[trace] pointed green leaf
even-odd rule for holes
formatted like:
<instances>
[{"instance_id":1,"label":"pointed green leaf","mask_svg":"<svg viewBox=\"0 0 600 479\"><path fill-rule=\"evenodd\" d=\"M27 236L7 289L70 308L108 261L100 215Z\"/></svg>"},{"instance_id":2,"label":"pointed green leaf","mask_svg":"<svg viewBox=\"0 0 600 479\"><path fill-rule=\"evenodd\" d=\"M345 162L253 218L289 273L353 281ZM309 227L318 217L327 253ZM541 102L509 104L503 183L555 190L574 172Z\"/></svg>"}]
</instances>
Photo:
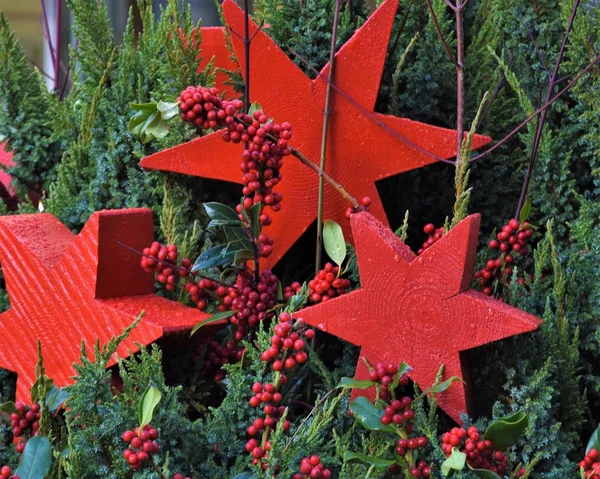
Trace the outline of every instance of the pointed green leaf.
<instances>
[{"instance_id":1,"label":"pointed green leaf","mask_svg":"<svg viewBox=\"0 0 600 479\"><path fill-rule=\"evenodd\" d=\"M527 414L520 410L519 411L509 416L494 421L488 428L484 436L486 440L492 441L496 449L501 450L506 450L515 444L528 426L528 418Z\"/></svg>"},{"instance_id":2,"label":"pointed green leaf","mask_svg":"<svg viewBox=\"0 0 600 479\"><path fill-rule=\"evenodd\" d=\"M244 197L242 197L240 201L241 210L242 216L244 220L247 224L250 224L250 219L248 215L248 211L246 207L244 205Z\"/></svg>"},{"instance_id":3,"label":"pointed green leaf","mask_svg":"<svg viewBox=\"0 0 600 479\"><path fill-rule=\"evenodd\" d=\"M346 256L346 245L343 233L340 225L335 222L330 220L326 220L323 229L323 242L326 253L337 265L341 265Z\"/></svg>"},{"instance_id":4,"label":"pointed green leaf","mask_svg":"<svg viewBox=\"0 0 600 479\"><path fill-rule=\"evenodd\" d=\"M157 111L157 103L153 102L143 103L136 103L130 102L129 105L133 110L147 112L151 113Z\"/></svg>"},{"instance_id":5,"label":"pointed green leaf","mask_svg":"<svg viewBox=\"0 0 600 479\"><path fill-rule=\"evenodd\" d=\"M160 391L154 386L150 385L147 389L142 396L140 401L138 411L139 415L140 431L145 426L151 423L153 416L154 410L158 404L160 400L162 395Z\"/></svg>"},{"instance_id":6,"label":"pointed green leaf","mask_svg":"<svg viewBox=\"0 0 600 479\"><path fill-rule=\"evenodd\" d=\"M347 377L343 377L337 387L340 388L366 389L367 389L376 385L376 381L364 380L359 380L352 378Z\"/></svg>"},{"instance_id":7,"label":"pointed green leaf","mask_svg":"<svg viewBox=\"0 0 600 479\"><path fill-rule=\"evenodd\" d=\"M194 272L224 265L232 263L235 256L235 252L229 252L225 253L223 252L227 245L217 245L205 250L196 260L192 268L192 272Z\"/></svg>"},{"instance_id":8,"label":"pointed green leaf","mask_svg":"<svg viewBox=\"0 0 600 479\"><path fill-rule=\"evenodd\" d=\"M15 404L13 401L10 401L0 404L0 412L11 414L12 413L17 413L18 411L16 408Z\"/></svg>"},{"instance_id":9,"label":"pointed green leaf","mask_svg":"<svg viewBox=\"0 0 600 479\"><path fill-rule=\"evenodd\" d=\"M46 395L54 385L53 381L47 376L43 375L43 376L39 377L34 384L31 389L31 398L33 403L40 402L43 398L41 396L44 390Z\"/></svg>"},{"instance_id":10,"label":"pointed green leaf","mask_svg":"<svg viewBox=\"0 0 600 479\"><path fill-rule=\"evenodd\" d=\"M591 436L587 444L586 449L586 453L591 449L595 449L599 451L600 451L600 425L594 432Z\"/></svg>"},{"instance_id":11,"label":"pointed green leaf","mask_svg":"<svg viewBox=\"0 0 600 479\"><path fill-rule=\"evenodd\" d=\"M528 219L531 212L532 204L531 198L527 196L524 204L521 209L519 217L519 221L522 223L526 221Z\"/></svg>"},{"instance_id":12,"label":"pointed green leaf","mask_svg":"<svg viewBox=\"0 0 600 479\"><path fill-rule=\"evenodd\" d=\"M257 102L253 102L250 107L248 113L251 117L255 111L263 111L260 104Z\"/></svg>"},{"instance_id":13,"label":"pointed green leaf","mask_svg":"<svg viewBox=\"0 0 600 479\"><path fill-rule=\"evenodd\" d=\"M350 404L350 409L354 416L355 420L359 422L365 429L372 430L390 432L395 432L396 428L390 424L388 425L381 424L381 418L384 414L384 411L378 408L365 397L359 397Z\"/></svg>"},{"instance_id":14,"label":"pointed green leaf","mask_svg":"<svg viewBox=\"0 0 600 479\"><path fill-rule=\"evenodd\" d=\"M48 392L45 402L46 402L46 405L51 413L54 414L61 406L70 396L68 392L64 389L53 386Z\"/></svg>"},{"instance_id":15,"label":"pointed green leaf","mask_svg":"<svg viewBox=\"0 0 600 479\"><path fill-rule=\"evenodd\" d=\"M235 220L223 219L214 219L209 222L208 227L208 228L219 227L232 227L234 228L239 227L243 224L242 223L239 219Z\"/></svg>"},{"instance_id":16,"label":"pointed green leaf","mask_svg":"<svg viewBox=\"0 0 600 479\"><path fill-rule=\"evenodd\" d=\"M261 228L260 219L261 207L261 203L256 203L250 208L249 213L250 220L251 224L253 237L257 239L260 234Z\"/></svg>"},{"instance_id":17,"label":"pointed green leaf","mask_svg":"<svg viewBox=\"0 0 600 479\"><path fill-rule=\"evenodd\" d=\"M224 232L228 242L234 241L238 239L248 239L248 236L244 229L240 227L239 228L233 227L225 227L223 230Z\"/></svg>"},{"instance_id":18,"label":"pointed green leaf","mask_svg":"<svg viewBox=\"0 0 600 479\"><path fill-rule=\"evenodd\" d=\"M487 469L474 469L469 466L469 468L474 474L476 476L481 479L502 479L501 477L492 471Z\"/></svg>"},{"instance_id":19,"label":"pointed green leaf","mask_svg":"<svg viewBox=\"0 0 600 479\"><path fill-rule=\"evenodd\" d=\"M402 377L412 370L413 369L409 365L404 362L402 362L390 386L390 390L394 390L397 388Z\"/></svg>"},{"instance_id":20,"label":"pointed green leaf","mask_svg":"<svg viewBox=\"0 0 600 479\"><path fill-rule=\"evenodd\" d=\"M365 465L373 466L380 469L387 468L396 462L392 460L382 459L378 457L374 456L370 456L360 453L350 451L346 451L343 456L344 462L358 462Z\"/></svg>"},{"instance_id":21,"label":"pointed green leaf","mask_svg":"<svg viewBox=\"0 0 600 479\"><path fill-rule=\"evenodd\" d=\"M232 241L226 245L225 249L223 250L223 254L232 252L236 252L240 250L251 250L253 246L249 239L245 238L246 239L240 239Z\"/></svg>"},{"instance_id":22,"label":"pointed green leaf","mask_svg":"<svg viewBox=\"0 0 600 479\"><path fill-rule=\"evenodd\" d=\"M230 317L234 315L238 311L225 311L216 313L210 317L196 324L189 335L191 336L194 334L201 328L204 326L218 322Z\"/></svg>"},{"instance_id":23,"label":"pointed green leaf","mask_svg":"<svg viewBox=\"0 0 600 479\"><path fill-rule=\"evenodd\" d=\"M442 463L441 468L442 473L447 476L454 470L460 471L465 467L466 461L466 454L462 452L455 448L452 448L452 452L450 456Z\"/></svg>"},{"instance_id":24,"label":"pointed green leaf","mask_svg":"<svg viewBox=\"0 0 600 479\"><path fill-rule=\"evenodd\" d=\"M415 401L419 400L429 394L435 394L440 393L446 390L450 387L452 383L457 382L462 382L464 383L463 379L457 376L453 376L448 379L423 391L419 396L415 398Z\"/></svg>"},{"instance_id":25,"label":"pointed green leaf","mask_svg":"<svg viewBox=\"0 0 600 479\"><path fill-rule=\"evenodd\" d=\"M249 250L239 250L235 252L234 261L235 264L238 265L254 259L254 256L253 251Z\"/></svg>"},{"instance_id":26,"label":"pointed green leaf","mask_svg":"<svg viewBox=\"0 0 600 479\"><path fill-rule=\"evenodd\" d=\"M27 441L21 462L14 474L22 479L44 479L50 469L52 461L52 450L49 439L44 436L34 436Z\"/></svg>"},{"instance_id":27,"label":"pointed green leaf","mask_svg":"<svg viewBox=\"0 0 600 479\"><path fill-rule=\"evenodd\" d=\"M203 206L208 216L213 220L225 220L240 221L237 213L233 209L226 205L221 203L215 202L208 202L203 204Z\"/></svg>"},{"instance_id":28,"label":"pointed green leaf","mask_svg":"<svg viewBox=\"0 0 600 479\"><path fill-rule=\"evenodd\" d=\"M163 112L167 112L173 109L178 109L180 103L176 102L166 102L162 100L161 100L156 104L156 109L162 113Z\"/></svg>"}]
</instances>

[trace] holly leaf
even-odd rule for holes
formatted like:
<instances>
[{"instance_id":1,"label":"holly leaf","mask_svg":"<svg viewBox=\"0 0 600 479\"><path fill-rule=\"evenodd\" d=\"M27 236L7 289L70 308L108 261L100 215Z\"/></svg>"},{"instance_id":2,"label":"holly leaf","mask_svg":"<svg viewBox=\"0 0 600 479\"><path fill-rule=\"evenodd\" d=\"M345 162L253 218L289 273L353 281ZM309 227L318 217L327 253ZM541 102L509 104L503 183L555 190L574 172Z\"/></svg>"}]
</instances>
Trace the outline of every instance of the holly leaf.
<instances>
[{"instance_id":1,"label":"holly leaf","mask_svg":"<svg viewBox=\"0 0 600 479\"><path fill-rule=\"evenodd\" d=\"M600 451L600 425L593 433L590 438L587 444L586 449L586 454L591 449L595 449L599 451Z\"/></svg>"},{"instance_id":2,"label":"holly leaf","mask_svg":"<svg viewBox=\"0 0 600 479\"><path fill-rule=\"evenodd\" d=\"M38 378L34 384L31 389L31 398L33 403L37 403L44 399L40 395L45 391L46 395L51 390L54 385L53 381L46 375L42 375L42 376Z\"/></svg>"},{"instance_id":3,"label":"holly leaf","mask_svg":"<svg viewBox=\"0 0 600 479\"><path fill-rule=\"evenodd\" d=\"M438 384L432 386L423 391L420 395L415 398L414 401L417 401L429 394L435 394L440 393L446 390L455 382L461 382L465 383L463 379L457 376L453 376L448 379Z\"/></svg>"},{"instance_id":4,"label":"holly leaf","mask_svg":"<svg viewBox=\"0 0 600 479\"><path fill-rule=\"evenodd\" d=\"M501 450L506 450L515 444L528 426L528 415L521 410L509 416L494 421L488 428L485 433L484 438L493 442L496 449Z\"/></svg>"},{"instance_id":5,"label":"holly leaf","mask_svg":"<svg viewBox=\"0 0 600 479\"><path fill-rule=\"evenodd\" d=\"M150 385L146 390L142 396L138 408L139 422L140 431L147 425L151 423L155 407L158 405L162 395L160 391L154 386Z\"/></svg>"},{"instance_id":6,"label":"holly leaf","mask_svg":"<svg viewBox=\"0 0 600 479\"><path fill-rule=\"evenodd\" d=\"M340 388L361 389L367 389L377 384L375 381L365 380L359 380L352 378L347 377L343 377L337 387Z\"/></svg>"},{"instance_id":7,"label":"holly leaf","mask_svg":"<svg viewBox=\"0 0 600 479\"><path fill-rule=\"evenodd\" d=\"M203 204L204 209L211 220L226 220L241 222L238 215L235 210L224 204L216 202L208 202Z\"/></svg>"},{"instance_id":8,"label":"holly leaf","mask_svg":"<svg viewBox=\"0 0 600 479\"><path fill-rule=\"evenodd\" d=\"M442 463L441 468L442 473L447 476L454 470L461 471L465 467L467 455L455 448L452 448L452 452L450 456Z\"/></svg>"},{"instance_id":9,"label":"holly leaf","mask_svg":"<svg viewBox=\"0 0 600 479\"><path fill-rule=\"evenodd\" d=\"M253 102L250 107L248 113L251 117L255 111L263 111L260 104L257 102Z\"/></svg>"},{"instance_id":10,"label":"holly leaf","mask_svg":"<svg viewBox=\"0 0 600 479\"><path fill-rule=\"evenodd\" d=\"M50 469L52 461L52 450L49 439L44 436L34 436L27 441L23 454L21 462L19 466L13 474L23 479L44 479Z\"/></svg>"},{"instance_id":11,"label":"holly leaf","mask_svg":"<svg viewBox=\"0 0 600 479\"><path fill-rule=\"evenodd\" d=\"M409 365L404 362L402 363L401 363L397 373L396 374L390 386L390 390L395 390L398 386L401 379L404 375L408 374L412 369Z\"/></svg>"},{"instance_id":12,"label":"holly leaf","mask_svg":"<svg viewBox=\"0 0 600 479\"><path fill-rule=\"evenodd\" d=\"M365 397L359 397L350 404L350 409L353 414L356 421L368 430L374 431L395 432L396 428L390 424L388 425L381 424L381 419L384 414L384 411L378 408Z\"/></svg>"},{"instance_id":13,"label":"holly leaf","mask_svg":"<svg viewBox=\"0 0 600 479\"><path fill-rule=\"evenodd\" d=\"M46 405L51 413L54 414L71 395L64 389L53 386L48 392L45 401Z\"/></svg>"},{"instance_id":14,"label":"holly leaf","mask_svg":"<svg viewBox=\"0 0 600 479\"><path fill-rule=\"evenodd\" d=\"M189 335L191 336L194 334L201 328L204 326L218 322L230 317L238 311L223 311L217 313L206 319L196 324Z\"/></svg>"},{"instance_id":15,"label":"holly leaf","mask_svg":"<svg viewBox=\"0 0 600 479\"><path fill-rule=\"evenodd\" d=\"M224 252L226 245L217 245L205 250L196 260L191 271L194 272L224 265L232 263L235 256L235 251Z\"/></svg>"},{"instance_id":16,"label":"holly leaf","mask_svg":"<svg viewBox=\"0 0 600 479\"><path fill-rule=\"evenodd\" d=\"M346 244L341 226L335 222L327 219L324 223L323 232L323 242L326 254L340 267L346 256Z\"/></svg>"},{"instance_id":17,"label":"holly leaf","mask_svg":"<svg viewBox=\"0 0 600 479\"><path fill-rule=\"evenodd\" d=\"M380 469L387 468L396 462L392 460L382 459L378 457L374 456L370 456L360 453L350 451L346 451L343 456L344 462L357 462L364 465L373 466Z\"/></svg>"},{"instance_id":18,"label":"holly leaf","mask_svg":"<svg viewBox=\"0 0 600 479\"><path fill-rule=\"evenodd\" d=\"M252 233L254 238L258 238L260 234L261 228L260 217L261 207L261 203L256 203L250 208L249 212L250 222L252 229Z\"/></svg>"},{"instance_id":19,"label":"holly leaf","mask_svg":"<svg viewBox=\"0 0 600 479\"><path fill-rule=\"evenodd\" d=\"M223 219L215 219L210 221L207 227L209 228L220 227L231 227L235 228L239 227L243 224L242 223L239 219L235 220Z\"/></svg>"},{"instance_id":20,"label":"holly leaf","mask_svg":"<svg viewBox=\"0 0 600 479\"><path fill-rule=\"evenodd\" d=\"M158 111L160 111L163 120L167 121L176 116L179 112L179 104L176 102L166 102L162 100L158 102L157 107Z\"/></svg>"},{"instance_id":21,"label":"holly leaf","mask_svg":"<svg viewBox=\"0 0 600 479\"><path fill-rule=\"evenodd\" d=\"M532 204L531 198L530 197L526 197L525 203L523 205L520 212L519 217L519 221L522 223L526 221L528 219L531 212Z\"/></svg>"},{"instance_id":22,"label":"holly leaf","mask_svg":"<svg viewBox=\"0 0 600 479\"><path fill-rule=\"evenodd\" d=\"M474 469L469 466L468 465L469 468L478 478L483 479L502 479L501 477L492 471L487 469Z\"/></svg>"}]
</instances>

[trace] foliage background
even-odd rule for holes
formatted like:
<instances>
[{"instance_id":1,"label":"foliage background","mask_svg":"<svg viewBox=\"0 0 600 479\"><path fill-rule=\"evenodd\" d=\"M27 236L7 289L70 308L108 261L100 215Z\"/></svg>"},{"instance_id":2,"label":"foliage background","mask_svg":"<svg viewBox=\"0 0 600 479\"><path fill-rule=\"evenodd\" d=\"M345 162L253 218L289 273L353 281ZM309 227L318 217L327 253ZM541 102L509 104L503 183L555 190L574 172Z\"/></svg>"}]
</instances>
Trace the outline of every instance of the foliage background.
<instances>
[{"instance_id":1,"label":"foliage background","mask_svg":"<svg viewBox=\"0 0 600 479\"><path fill-rule=\"evenodd\" d=\"M44 194L43 206L76 231L97 209L148 206L156 212L158 238L185 241L184 248L191 256L213 240L202 228L207 224L200 204L207 199L234 203L236 190L207 180L140 171L137 163L141 157L187 140L198 133L186 125L173 124L166 138L145 145L128 133L129 103L172 98L188 84L211 84L212 70L196 72L197 52L186 47L178 32L178 26L189 36L193 27L190 14L171 1L158 19L142 0L138 1L143 30L136 33L130 20L122 45L115 45L105 8L92 0L68 0L78 41L70 67L74 85L61 101L55 93L46 91L40 73L31 70L5 19L0 16L0 136L6 138L18 164L10 170L22 199L30 189ZM536 281L526 289L514 287L505 300L546 319L541 331L471 352L479 413L485 417L498 416L521 407L529 412L531 423L525 438L513 454L527 461L540 451L543 458L533 477L548 479L574 477L586 440L600 418L600 273L600 86L598 65L550 109L530 191L533 207L531 221L538 226L538 250L529 269ZM471 0L466 11L467 117L472 119L484 91L493 91L504 76L494 102L486 112L480 131L499 140L540 105L574 1ZM377 110L451 128L456 123L454 69L444 54L424 0L401 0L392 35ZM471 182L473 189L470 211L483 213L481 244L514 213L535 129L534 121L511 140L472 167ZM414 247L424 240L421 227L427 222L442 223L452 201L453 169L442 163L380 182L379 188L393 229L401 225L407 208L410 212L408 241ZM333 0L256 0L256 16L270 25L269 33L285 51L292 46L319 69L328 59ZM567 79L582 69L600 50L600 10L591 3L580 7L559 76ZM257 371L230 375L227 399L204 426L208 433L186 435L198 450L206 451L246 418L236 405ZM371 453L382 447L380 437L362 437L345 421L345 400L340 397L323 418L346 432L325 445L320 437L302 434L306 450L296 452L300 456L316 448L338 468L340 449L358 446ZM362 0L344 3L338 44L343 43L368 15ZM332 375L321 374L323 394L339 375L338 367L352 365L353 350L330 339L327 347L349 359L335 361L321 354ZM217 462L189 463L192 470L214 475L242 453L233 444ZM443 0L432 0L448 43L453 46L453 20ZM111 418L112 433L127 422L128 411L115 406L101 414L98 425ZM361 477L363 465L342 467L339 477ZM423 410L422 425L436 438L437 423L431 423ZM80 393L87 398L111 392L92 389ZM312 251L301 243L298 248L303 258L312 258ZM165 418L165 430L173 430L179 418ZM400 67L400 58L415 35L416 41ZM10 395L11 380L2 381L3 396ZM198 424L188 421L181 431L198 430ZM107 477L95 468L84 477ZM174 403L177 395L189 402L189 395L172 391ZM31 212L31 206L22 204L18 213ZM90 381L101 372L85 371ZM244 430L235 431L243 442ZM482 247L481 262L487 254Z\"/></svg>"}]
</instances>

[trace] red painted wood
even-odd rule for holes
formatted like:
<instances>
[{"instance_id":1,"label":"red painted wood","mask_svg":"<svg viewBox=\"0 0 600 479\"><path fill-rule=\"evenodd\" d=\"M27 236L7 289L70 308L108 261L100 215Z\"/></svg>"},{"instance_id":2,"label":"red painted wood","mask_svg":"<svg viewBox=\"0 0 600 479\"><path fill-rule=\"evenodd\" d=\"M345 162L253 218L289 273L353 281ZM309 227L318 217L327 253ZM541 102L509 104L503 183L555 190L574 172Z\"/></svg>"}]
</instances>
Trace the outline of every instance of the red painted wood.
<instances>
[{"instance_id":1,"label":"red painted wood","mask_svg":"<svg viewBox=\"0 0 600 479\"><path fill-rule=\"evenodd\" d=\"M395 138L362 114L345 99L333 91L328 141L326 170L355 197L369 196L372 200L370 211L386 223L386 216L375 185L375 181L430 164L435 161ZM251 100L259 103L267 114L279 122L288 121L293 125L291 144L315 163L319 163L326 83L323 79L310 80L262 30L254 37L251 50ZM344 46L336 54L335 83L369 111L373 112L398 0L386 0ZM272 216L273 223L266 232L276 240L273 254L263 262L265 267L272 267L315 220L317 214L318 176L294 157L287 157L282 171L283 181L277 187L283 194L282 210ZM142 160L142 167L241 183L240 160L243 147L222 142L220 131L155 154ZM402 118L375 113L378 119L422 148L440 157L449 158L455 155L456 131L436 127ZM325 191L324 216L341 224L350 239L350 226L344 215L347 205L341 196L327 185ZM223 2L224 15L229 27L238 32L243 32L243 11L231 0ZM238 59L243 59L243 43L232 33L233 46ZM476 136L472 145L476 149L490 142L489 137ZM255 32L258 27L253 23L250 31ZM327 75L327 65L322 72Z\"/></svg>"},{"instance_id":2,"label":"red painted wood","mask_svg":"<svg viewBox=\"0 0 600 479\"><path fill-rule=\"evenodd\" d=\"M18 203L15 194L14 188L12 184L12 178L5 170L5 168L9 168L14 166L13 156L11 152L7 150L7 144L5 142L0 144L0 196L10 211L11 210L16 210Z\"/></svg>"},{"instance_id":3,"label":"red painted wood","mask_svg":"<svg viewBox=\"0 0 600 479\"><path fill-rule=\"evenodd\" d=\"M154 277L139 267L140 257L119 246L117 241L140 250L153 241L152 213L148 208L95 212L78 236L73 233L51 214L20 215L0 217L0 259L11 307L0 316L0 367L18 373L17 399L29 401L29 391L35 380L37 341L41 339L46 372L60 387L69 384L75 371L71 364L79 361L82 340L86 346L89 355L97 339L103 344L123 331L144 310L146 315L116 352L122 358L139 349L138 344L147 345L166 334L188 333L194 325L210 315L154 295Z\"/></svg>"},{"instance_id":4,"label":"red painted wood","mask_svg":"<svg viewBox=\"0 0 600 479\"><path fill-rule=\"evenodd\" d=\"M206 67L211 60L213 60L213 67L234 71L238 69L238 65L230 58L231 54L227 48L225 41L225 31L224 27L201 27L201 35L200 50L202 57L199 65L198 74ZM225 84L229 79L229 75L222 71L216 71L215 86L222 92L224 92L227 98L236 97L240 95L234 91L232 86Z\"/></svg>"},{"instance_id":5,"label":"red painted wood","mask_svg":"<svg viewBox=\"0 0 600 479\"><path fill-rule=\"evenodd\" d=\"M511 336L535 330L542 322L537 318L469 288L475 258L480 217L476 215L469 216L418 257L388 228L369 213L364 212L353 215L351 219L361 280L361 288L343 296L300 311L295 315L312 325L361 347L361 351L356 373L357 379L368 379L368 370L361 358L365 358L372 364L382 361L399 364L402 360L415 369L409 376L423 389L432 385L440 366L445 365L444 378L456 375L468 379L465 362L461 357L461 352ZM468 411L467 390L462 384L456 383L438 397L439 406L458 422L461 412ZM354 396L361 394L374 396L372 389L367 391L353 391Z\"/></svg>"}]
</instances>

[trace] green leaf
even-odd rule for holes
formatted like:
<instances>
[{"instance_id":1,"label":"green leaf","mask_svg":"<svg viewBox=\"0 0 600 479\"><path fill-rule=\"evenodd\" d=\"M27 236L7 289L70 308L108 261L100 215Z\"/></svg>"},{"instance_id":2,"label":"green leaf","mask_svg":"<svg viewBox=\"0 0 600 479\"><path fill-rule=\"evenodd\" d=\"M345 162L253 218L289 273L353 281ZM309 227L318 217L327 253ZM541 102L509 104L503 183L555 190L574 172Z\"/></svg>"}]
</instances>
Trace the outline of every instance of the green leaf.
<instances>
[{"instance_id":1,"label":"green leaf","mask_svg":"<svg viewBox=\"0 0 600 479\"><path fill-rule=\"evenodd\" d=\"M388 425L381 424L381 418L384 414L384 411L378 408L365 397L359 397L350 404L350 409L354 416L355 420L359 422L365 429L372 430L390 432L395 432L396 428L390 424Z\"/></svg>"},{"instance_id":2,"label":"green leaf","mask_svg":"<svg viewBox=\"0 0 600 479\"><path fill-rule=\"evenodd\" d=\"M176 102L165 102L161 100L157 105L157 109L161 112L161 116L163 120L168 121L179 113L179 104Z\"/></svg>"},{"instance_id":3,"label":"green leaf","mask_svg":"<svg viewBox=\"0 0 600 479\"><path fill-rule=\"evenodd\" d=\"M237 239L227 244L222 253L224 254L232 252L236 252L240 250L251 250L253 246L249 239L245 238L241 239Z\"/></svg>"},{"instance_id":4,"label":"green leaf","mask_svg":"<svg viewBox=\"0 0 600 479\"><path fill-rule=\"evenodd\" d=\"M600 425L593 433L590 438L587 444L586 449L586 453L591 449L596 449L600 452Z\"/></svg>"},{"instance_id":5,"label":"green leaf","mask_svg":"<svg viewBox=\"0 0 600 479\"><path fill-rule=\"evenodd\" d=\"M429 394L433 394L440 393L446 390L450 387L452 383L457 382L462 382L464 383L463 379L457 376L453 376L448 379L423 391L418 397L416 397L414 401L420 400L424 397Z\"/></svg>"},{"instance_id":6,"label":"green leaf","mask_svg":"<svg viewBox=\"0 0 600 479\"><path fill-rule=\"evenodd\" d=\"M253 102L250 107L248 113L251 117L255 111L263 111L260 104L257 102Z\"/></svg>"},{"instance_id":7,"label":"green leaf","mask_svg":"<svg viewBox=\"0 0 600 479\"><path fill-rule=\"evenodd\" d=\"M252 472L245 472L235 476L233 479L257 479L257 475L256 477Z\"/></svg>"},{"instance_id":8,"label":"green leaf","mask_svg":"<svg viewBox=\"0 0 600 479\"><path fill-rule=\"evenodd\" d=\"M146 112L151 113L157 111L157 103L153 102L143 103L139 104L130 102L129 105L133 110L140 112Z\"/></svg>"},{"instance_id":9,"label":"green leaf","mask_svg":"<svg viewBox=\"0 0 600 479\"><path fill-rule=\"evenodd\" d=\"M196 324L189 335L191 336L194 334L201 328L204 326L218 322L230 317L238 311L224 311L216 313L210 317Z\"/></svg>"},{"instance_id":10,"label":"green leaf","mask_svg":"<svg viewBox=\"0 0 600 479\"><path fill-rule=\"evenodd\" d=\"M240 201L241 210L242 216L244 220L247 224L250 224L250 220L248 215L248 211L246 207L244 205L244 197L242 197Z\"/></svg>"},{"instance_id":11,"label":"green leaf","mask_svg":"<svg viewBox=\"0 0 600 479\"><path fill-rule=\"evenodd\" d=\"M34 384L31 389L31 398L33 403L39 402L43 399L40 395L45 391L46 394L51 390L54 385L53 381L46 375L42 375L42 376L38 378Z\"/></svg>"},{"instance_id":12,"label":"green leaf","mask_svg":"<svg viewBox=\"0 0 600 479\"><path fill-rule=\"evenodd\" d=\"M16 408L15 404L13 401L10 401L0 404L0 412L9 414L18 412Z\"/></svg>"},{"instance_id":13,"label":"green leaf","mask_svg":"<svg viewBox=\"0 0 600 479\"><path fill-rule=\"evenodd\" d=\"M150 385L144 393L140 400L138 411L139 416L140 430L145 426L151 423L155 407L157 406L160 400L162 395L160 391L154 386Z\"/></svg>"},{"instance_id":14,"label":"green leaf","mask_svg":"<svg viewBox=\"0 0 600 479\"><path fill-rule=\"evenodd\" d=\"M50 469L52 461L52 450L49 439L44 436L34 436L27 441L21 462L14 474L18 476L22 479L44 479Z\"/></svg>"},{"instance_id":15,"label":"green leaf","mask_svg":"<svg viewBox=\"0 0 600 479\"><path fill-rule=\"evenodd\" d=\"M249 213L252 230L253 237L256 238L260 235L261 227L260 221L261 203L255 203L250 209Z\"/></svg>"},{"instance_id":16,"label":"green leaf","mask_svg":"<svg viewBox=\"0 0 600 479\"><path fill-rule=\"evenodd\" d=\"M413 369L409 365L404 362L402 363L401 363L397 373L396 374L390 386L390 390L394 390L397 388L400 381L402 377L403 376L412 370Z\"/></svg>"},{"instance_id":17,"label":"green leaf","mask_svg":"<svg viewBox=\"0 0 600 479\"><path fill-rule=\"evenodd\" d=\"M478 478L483 479L502 479L501 477L492 471L487 469L474 469L469 466L468 465L469 468Z\"/></svg>"},{"instance_id":18,"label":"green leaf","mask_svg":"<svg viewBox=\"0 0 600 479\"><path fill-rule=\"evenodd\" d=\"M323 232L323 242L326 253L337 265L341 265L346 256L346 245L343 233L340 225L335 222L327 219L324 223Z\"/></svg>"},{"instance_id":19,"label":"green leaf","mask_svg":"<svg viewBox=\"0 0 600 479\"><path fill-rule=\"evenodd\" d=\"M230 227L235 228L239 227L243 224L242 223L239 219L235 220L223 219L214 219L209 222L208 227L208 228L219 227Z\"/></svg>"},{"instance_id":20,"label":"green leaf","mask_svg":"<svg viewBox=\"0 0 600 479\"><path fill-rule=\"evenodd\" d=\"M461 471L465 466L467 457L465 453L461 452L456 448L452 448L452 452L450 456L442 463L441 468L442 473L446 476L450 474L452 470Z\"/></svg>"},{"instance_id":21,"label":"green leaf","mask_svg":"<svg viewBox=\"0 0 600 479\"><path fill-rule=\"evenodd\" d=\"M223 230L227 239L228 242L234 241L240 239L248 239L248 236L244 229L240 227L225 227Z\"/></svg>"},{"instance_id":22,"label":"green leaf","mask_svg":"<svg viewBox=\"0 0 600 479\"><path fill-rule=\"evenodd\" d=\"M501 450L506 450L515 444L528 426L528 415L521 410L509 416L496 420L490 425L486 431L484 438L493 442L496 449Z\"/></svg>"},{"instance_id":23,"label":"green leaf","mask_svg":"<svg viewBox=\"0 0 600 479\"><path fill-rule=\"evenodd\" d=\"M226 205L221 203L215 202L210 202L202 204L208 216L213 220L227 220L236 221L240 222L239 216L233 209Z\"/></svg>"},{"instance_id":24,"label":"green leaf","mask_svg":"<svg viewBox=\"0 0 600 479\"><path fill-rule=\"evenodd\" d=\"M374 456L370 456L363 454L359 453L350 451L346 451L343 456L344 462L358 462L365 465L373 466L380 469L387 468L396 462L392 460L382 459Z\"/></svg>"},{"instance_id":25,"label":"green leaf","mask_svg":"<svg viewBox=\"0 0 600 479\"><path fill-rule=\"evenodd\" d=\"M46 405L51 413L54 414L60 407L70 396L70 395L65 389L61 389L55 386L53 386L48 392L45 401Z\"/></svg>"},{"instance_id":26,"label":"green leaf","mask_svg":"<svg viewBox=\"0 0 600 479\"><path fill-rule=\"evenodd\" d=\"M337 387L342 388L367 389L377 384L375 381L365 380L359 380L352 378L347 377L343 377Z\"/></svg>"},{"instance_id":27,"label":"green leaf","mask_svg":"<svg viewBox=\"0 0 600 479\"><path fill-rule=\"evenodd\" d=\"M522 223L526 221L528 219L531 212L532 204L531 197L527 196L524 204L521 209L519 216L519 221Z\"/></svg>"},{"instance_id":28,"label":"green leaf","mask_svg":"<svg viewBox=\"0 0 600 479\"><path fill-rule=\"evenodd\" d=\"M235 252L234 261L235 265L241 264L254 259L254 256L253 251L249 250L239 250Z\"/></svg>"},{"instance_id":29,"label":"green leaf","mask_svg":"<svg viewBox=\"0 0 600 479\"><path fill-rule=\"evenodd\" d=\"M217 245L205 250L196 260L192 268L192 272L194 272L224 265L232 263L235 256L235 251L224 253L226 245Z\"/></svg>"}]
</instances>

